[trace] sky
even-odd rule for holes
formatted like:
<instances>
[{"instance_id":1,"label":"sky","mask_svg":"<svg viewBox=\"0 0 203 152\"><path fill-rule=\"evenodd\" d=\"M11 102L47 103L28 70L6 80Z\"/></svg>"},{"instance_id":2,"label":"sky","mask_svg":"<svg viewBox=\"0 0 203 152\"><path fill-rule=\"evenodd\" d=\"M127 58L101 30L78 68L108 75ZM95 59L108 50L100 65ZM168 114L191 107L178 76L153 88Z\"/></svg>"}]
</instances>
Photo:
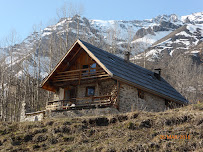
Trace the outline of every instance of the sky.
<instances>
[{"instance_id":1,"label":"sky","mask_svg":"<svg viewBox=\"0 0 203 152\"><path fill-rule=\"evenodd\" d=\"M0 46L5 43L5 39L15 32L18 38L18 41L22 41L24 39L36 29L43 28L54 23L59 19L57 15L58 10L65 4L70 6L70 3L73 8L84 8L80 10L81 15L89 19L112 20L137 20L150 19L159 15L164 14L176 14L180 16L187 15L197 12L203 12L203 0L0 0Z\"/></svg>"}]
</instances>

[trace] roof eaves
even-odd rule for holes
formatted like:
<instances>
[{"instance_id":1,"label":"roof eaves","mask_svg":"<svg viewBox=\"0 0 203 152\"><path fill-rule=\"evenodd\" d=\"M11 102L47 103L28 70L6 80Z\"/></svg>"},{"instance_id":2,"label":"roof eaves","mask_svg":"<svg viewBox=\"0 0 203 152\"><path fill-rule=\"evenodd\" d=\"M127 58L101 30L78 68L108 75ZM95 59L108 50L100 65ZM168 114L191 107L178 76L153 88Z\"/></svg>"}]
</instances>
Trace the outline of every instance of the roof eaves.
<instances>
[{"instance_id":1,"label":"roof eaves","mask_svg":"<svg viewBox=\"0 0 203 152\"><path fill-rule=\"evenodd\" d=\"M49 75L45 78L41 84L41 87L45 84L50 77L58 67L63 61L65 58L76 44L79 40L76 40L71 47L67 52L60 60L57 65L53 68Z\"/></svg>"}]
</instances>

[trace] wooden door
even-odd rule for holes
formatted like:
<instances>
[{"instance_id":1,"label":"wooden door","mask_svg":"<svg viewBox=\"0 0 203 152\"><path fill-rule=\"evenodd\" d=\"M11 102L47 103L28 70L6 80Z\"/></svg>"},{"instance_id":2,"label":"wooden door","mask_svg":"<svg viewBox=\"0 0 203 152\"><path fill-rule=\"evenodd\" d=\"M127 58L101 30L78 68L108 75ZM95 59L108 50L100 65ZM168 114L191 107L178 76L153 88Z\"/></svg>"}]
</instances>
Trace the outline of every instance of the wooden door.
<instances>
[{"instance_id":1,"label":"wooden door","mask_svg":"<svg viewBox=\"0 0 203 152\"><path fill-rule=\"evenodd\" d=\"M76 87L75 87L71 89L70 90L70 99L76 98Z\"/></svg>"}]
</instances>

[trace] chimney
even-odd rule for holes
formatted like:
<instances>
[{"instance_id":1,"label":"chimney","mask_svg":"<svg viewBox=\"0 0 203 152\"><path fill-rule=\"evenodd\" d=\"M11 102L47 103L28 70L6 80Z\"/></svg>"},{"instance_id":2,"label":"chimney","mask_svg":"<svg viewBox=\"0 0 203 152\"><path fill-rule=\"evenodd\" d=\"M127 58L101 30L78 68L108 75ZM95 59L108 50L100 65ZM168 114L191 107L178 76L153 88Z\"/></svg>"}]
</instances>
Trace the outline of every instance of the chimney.
<instances>
[{"instance_id":1,"label":"chimney","mask_svg":"<svg viewBox=\"0 0 203 152\"><path fill-rule=\"evenodd\" d=\"M130 53L131 52L127 51L124 53L124 57L125 61L129 61L130 57Z\"/></svg>"},{"instance_id":2,"label":"chimney","mask_svg":"<svg viewBox=\"0 0 203 152\"><path fill-rule=\"evenodd\" d=\"M159 67L158 69L154 69L154 76L159 80L161 80L161 69Z\"/></svg>"}]
</instances>

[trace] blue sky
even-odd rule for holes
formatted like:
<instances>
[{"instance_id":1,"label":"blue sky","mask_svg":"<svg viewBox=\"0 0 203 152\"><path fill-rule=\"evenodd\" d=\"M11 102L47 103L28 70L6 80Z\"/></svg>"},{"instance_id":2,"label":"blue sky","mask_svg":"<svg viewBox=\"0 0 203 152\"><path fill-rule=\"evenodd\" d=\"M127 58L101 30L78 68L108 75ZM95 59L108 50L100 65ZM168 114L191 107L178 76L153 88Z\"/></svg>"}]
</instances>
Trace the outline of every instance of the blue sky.
<instances>
[{"instance_id":1,"label":"blue sky","mask_svg":"<svg viewBox=\"0 0 203 152\"><path fill-rule=\"evenodd\" d=\"M149 19L161 14L176 14L181 16L184 15L188 15L192 13L199 12L203 11L203 0L140 0L71 0L10 0L0 0L0 42L10 35L11 31L16 30L19 40L23 40L27 36L33 31L33 26L37 24L37 28L41 24L43 28L52 23L54 19L58 20L56 10L60 8L64 3L70 4L71 2L75 6L83 5L83 10L82 15L90 19L115 20L122 20Z\"/></svg>"}]
</instances>

